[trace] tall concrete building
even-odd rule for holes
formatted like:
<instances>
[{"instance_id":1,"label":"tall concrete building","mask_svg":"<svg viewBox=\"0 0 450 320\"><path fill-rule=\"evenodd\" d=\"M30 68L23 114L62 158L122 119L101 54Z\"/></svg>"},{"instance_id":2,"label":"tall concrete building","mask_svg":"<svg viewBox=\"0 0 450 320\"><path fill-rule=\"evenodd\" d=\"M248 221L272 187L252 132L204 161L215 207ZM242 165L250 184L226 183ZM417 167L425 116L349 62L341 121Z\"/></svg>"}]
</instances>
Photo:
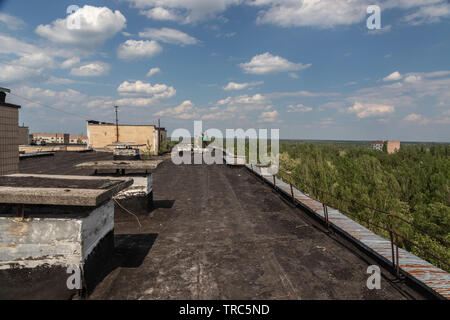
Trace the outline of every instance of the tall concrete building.
<instances>
[{"instance_id":1,"label":"tall concrete building","mask_svg":"<svg viewBox=\"0 0 450 320\"><path fill-rule=\"evenodd\" d=\"M373 150L382 151L383 151L384 141L373 141L371 145Z\"/></svg>"},{"instance_id":2,"label":"tall concrete building","mask_svg":"<svg viewBox=\"0 0 450 320\"><path fill-rule=\"evenodd\" d=\"M400 141L387 141L387 152L390 154L395 153L400 150Z\"/></svg>"},{"instance_id":3,"label":"tall concrete building","mask_svg":"<svg viewBox=\"0 0 450 320\"><path fill-rule=\"evenodd\" d=\"M18 110L20 106L8 103L6 103L6 93L10 93L9 89L0 88L0 175L12 174L18 172L19 162L18 135Z\"/></svg>"},{"instance_id":4,"label":"tall concrete building","mask_svg":"<svg viewBox=\"0 0 450 320\"><path fill-rule=\"evenodd\" d=\"M387 153L391 154L395 153L400 150L400 141L373 141L371 145L373 150L383 151L384 146L386 146L386 149Z\"/></svg>"},{"instance_id":5,"label":"tall concrete building","mask_svg":"<svg viewBox=\"0 0 450 320\"><path fill-rule=\"evenodd\" d=\"M19 126L18 129L18 144L21 145L27 145L30 143L29 138L29 128L25 126Z\"/></svg>"}]
</instances>

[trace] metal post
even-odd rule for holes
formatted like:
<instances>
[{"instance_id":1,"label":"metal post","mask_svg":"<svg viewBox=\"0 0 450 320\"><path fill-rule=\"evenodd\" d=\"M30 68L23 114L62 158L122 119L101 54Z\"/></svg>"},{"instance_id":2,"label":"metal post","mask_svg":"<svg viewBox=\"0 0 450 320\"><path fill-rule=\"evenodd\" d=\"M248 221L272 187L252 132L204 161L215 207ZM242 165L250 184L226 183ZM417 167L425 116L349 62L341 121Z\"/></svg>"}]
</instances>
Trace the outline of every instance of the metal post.
<instances>
[{"instance_id":1,"label":"metal post","mask_svg":"<svg viewBox=\"0 0 450 320\"><path fill-rule=\"evenodd\" d=\"M328 213L327 206L324 202L323 204L323 208L325 221L327 226L327 228L329 228L329 224Z\"/></svg>"},{"instance_id":2,"label":"metal post","mask_svg":"<svg viewBox=\"0 0 450 320\"><path fill-rule=\"evenodd\" d=\"M399 264L399 251L398 240L398 236L396 233L395 237L396 251L396 272L398 277L400 277Z\"/></svg>"},{"instance_id":3,"label":"metal post","mask_svg":"<svg viewBox=\"0 0 450 320\"><path fill-rule=\"evenodd\" d=\"M295 201L293 189L292 183L290 183L290 187L292 200L295 204Z\"/></svg>"},{"instance_id":4,"label":"metal post","mask_svg":"<svg viewBox=\"0 0 450 320\"><path fill-rule=\"evenodd\" d=\"M395 268L396 263L395 263L394 246L394 242L392 229L391 224L389 219L388 223L388 229L390 237L391 247L392 260L393 268ZM389 217L387 218L390 219Z\"/></svg>"},{"instance_id":5,"label":"metal post","mask_svg":"<svg viewBox=\"0 0 450 320\"><path fill-rule=\"evenodd\" d=\"M160 151L161 135L160 119L158 119L158 146L157 155L159 155Z\"/></svg>"},{"instance_id":6,"label":"metal post","mask_svg":"<svg viewBox=\"0 0 450 320\"><path fill-rule=\"evenodd\" d=\"M118 116L118 106L113 107L115 108L116 120L116 141L118 144L119 140L119 131Z\"/></svg>"},{"instance_id":7,"label":"metal post","mask_svg":"<svg viewBox=\"0 0 450 320\"><path fill-rule=\"evenodd\" d=\"M276 179L274 174L273 176L273 182L275 188L276 186Z\"/></svg>"}]
</instances>

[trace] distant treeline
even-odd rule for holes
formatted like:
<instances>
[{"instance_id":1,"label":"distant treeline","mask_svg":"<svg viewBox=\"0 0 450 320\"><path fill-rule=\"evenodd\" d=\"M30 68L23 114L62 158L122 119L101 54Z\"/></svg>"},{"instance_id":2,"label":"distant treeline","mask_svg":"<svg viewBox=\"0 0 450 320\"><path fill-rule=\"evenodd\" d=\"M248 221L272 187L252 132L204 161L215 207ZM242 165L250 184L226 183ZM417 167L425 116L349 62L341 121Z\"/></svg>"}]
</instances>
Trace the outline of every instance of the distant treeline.
<instances>
[{"instance_id":1,"label":"distant treeline","mask_svg":"<svg viewBox=\"0 0 450 320\"><path fill-rule=\"evenodd\" d=\"M371 150L368 144L361 144L361 142L337 143L318 143L285 141L280 143L280 176L286 181L291 181L300 190L324 201L329 205L354 218L370 229L388 239L390 234L383 229L390 221L393 228L408 239L421 246L443 260L449 262L450 252L447 244L450 240L450 144L402 144L400 151L394 154ZM400 245L407 250L450 272L448 266L404 239L399 238ZM384 213L376 211L378 210L391 213L400 218L390 218Z\"/></svg>"}]
</instances>

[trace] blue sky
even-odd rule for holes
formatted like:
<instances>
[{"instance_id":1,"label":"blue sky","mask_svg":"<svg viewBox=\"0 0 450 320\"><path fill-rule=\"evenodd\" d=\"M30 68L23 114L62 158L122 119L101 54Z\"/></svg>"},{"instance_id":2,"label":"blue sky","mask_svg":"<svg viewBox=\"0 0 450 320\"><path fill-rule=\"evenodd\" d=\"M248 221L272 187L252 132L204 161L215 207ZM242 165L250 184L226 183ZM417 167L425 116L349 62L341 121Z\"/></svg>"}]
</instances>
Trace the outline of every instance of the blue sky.
<instances>
[{"instance_id":1,"label":"blue sky","mask_svg":"<svg viewBox=\"0 0 450 320\"><path fill-rule=\"evenodd\" d=\"M193 120L203 120L203 128L279 128L281 138L366 140L371 139L394 139L414 141L450 141L450 3L446 0L319 0L186 0L34 1L0 1L0 86L13 90L8 101L22 105L19 119L33 131L85 133L85 119L114 121L113 105L120 105L120 123L155 124L159 118L170 133L177 128L193 129ZM366 25L368 5L376 4L381 7L381 30L369 30ZM65 12L71 4L81 8L71 16ZM68 27L67 20L80 22L77 28Z\"/></svg>"}]
</instances>

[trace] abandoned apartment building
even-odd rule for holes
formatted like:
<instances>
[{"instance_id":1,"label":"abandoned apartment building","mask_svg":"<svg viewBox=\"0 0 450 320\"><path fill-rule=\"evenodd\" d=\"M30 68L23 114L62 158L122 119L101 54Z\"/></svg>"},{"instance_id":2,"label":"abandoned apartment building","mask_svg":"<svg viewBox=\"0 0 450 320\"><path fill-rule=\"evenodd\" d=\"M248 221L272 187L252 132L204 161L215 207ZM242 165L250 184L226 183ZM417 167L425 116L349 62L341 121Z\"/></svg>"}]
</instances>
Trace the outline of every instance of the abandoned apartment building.
<instances>
[{"instance_id":1,"label":"abandoned apartment building","mask_svg":"<svg viewBox=\"0 0 450 320\"><path fill-rule=\"evenodd\" d=\"M87 136L83 135L74 135L66 133L33 133L29 135L32 141L36 142L40 141L44 141L48 144L62 144L66 145L71 144L83 144L87 145L88 141Z\"/></svg>"},{"instance_id":2,"label":"abandoned apartment building","mask_svg":"<svg viewBox=\"0 0 450 320\"><path fill-rule=\"evenodd\" d=\"M8 89L0 88L0 175L17 173L19 169L18 146L17 135L18 137L18 117L20 106L8 103L6 103L6 95L9 91Z\"/></svg>"},{"instance_id":3,"label":"abandoned apartment building","mask_svg":"<svg viewBox=\"0 0 450 320\"><path fill-rule=\"evenodd\" d=\"M90 120L87 123L88 146L94 150L109 149L114 148L114 143L133 143L143 152L149 152L155 154L159 149L159 145L167 140L167 132L165 128L159 128L154 125L132 125L116 124Z\"/></svg>"},{"instance_id":4,"label":"abandoned apartment building","mask_svg":"<svg viewBox=\"0 0 450 320\"><path fill-rule=\"evenodd\" d=\"M374 141L371 143L371 147L373 150L382 151L383 151L384 147L386 147L386 151L388 154L392 154L398 152L400 149L400 145L401 145L400 141L385 141L382 140L378 141Z\"/></svg>"},{"instance_id":5,"label":"abandoned apartment building","mask_svg":"<svg viewBox=\"0 0 450 320\"><path fill-rule=\"evenodd\" d=\"M227 159L226 164L175 165L168 154L163 156L155 155L149 160L113 160L113 153L105 150L118 143L149 146L166 139L165 130L150 126L118 126L88 120L87 129L90 147L101 151L80 152L58 151L51 158L31 157L19 161L17 133L19 107L5 102L6 89L0 92L1 131L0 196L0 299L159 299L448 299L450 295L450 280L447 273L400 248L400 269L404 280L399 281L392 266L390 243L330 207L330 221L324 221L324 206L275 176L264 174L264 167L246 163L221 149L208 146L194 152L210 152ZM383 275L381 290L371 290L366 286L368 266L378 264ZM68 278L77 275L80 282L79 288ZM181 146L190 153L194 148Z\"/></svg>"}]
</instances>

